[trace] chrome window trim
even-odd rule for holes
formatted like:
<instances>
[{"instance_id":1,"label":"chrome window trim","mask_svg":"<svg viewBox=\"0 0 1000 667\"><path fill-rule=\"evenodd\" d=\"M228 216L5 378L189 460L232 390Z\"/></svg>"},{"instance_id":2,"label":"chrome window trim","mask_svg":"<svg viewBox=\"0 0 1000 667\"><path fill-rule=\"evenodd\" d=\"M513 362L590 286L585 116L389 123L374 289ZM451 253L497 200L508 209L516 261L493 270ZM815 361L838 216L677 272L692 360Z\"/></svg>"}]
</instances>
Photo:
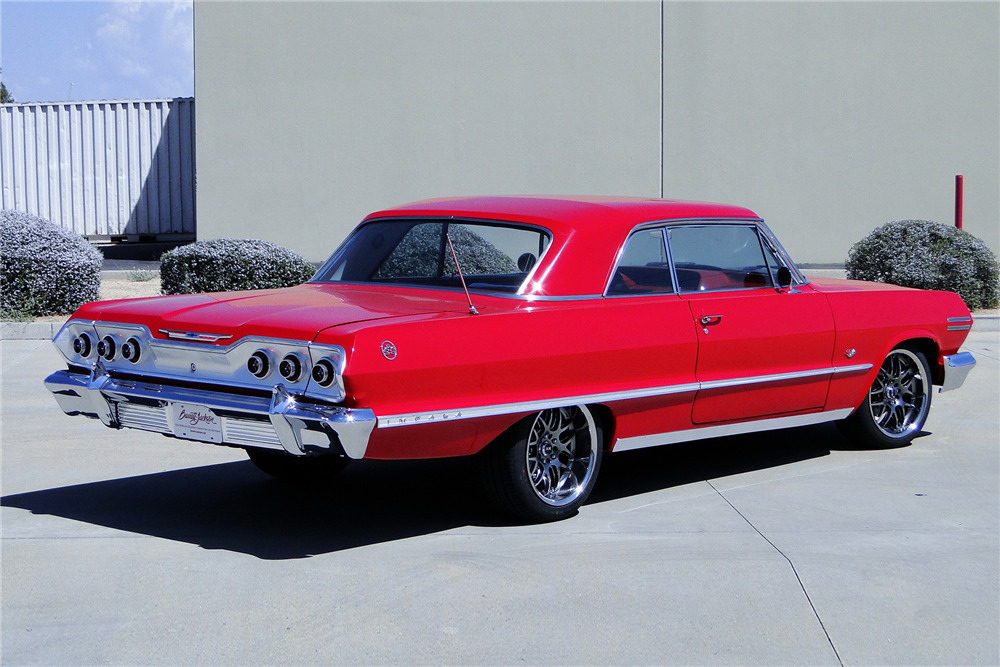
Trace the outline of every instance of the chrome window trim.
<instances>
[{"instance_id":1,"label":"chrome window trim","mask_svg":"<svg viewBox=\"0 0 1000 667\"><path fill-rule=\"evenodd\" d=\"M846 418L853 412L852 408L839 409L789 416L702 427L662 433L620 438L616 441L611 451L618 452L696 440L817 424Z\"/></svg>"},{"instance_id":2,"label":"chrome window trim","mask_svg":"<svg viewBox=\"0 0 1000 667\"><path fill-rule=\"evenodd\" d=\"M630 231L625 240L619 247L613 262L613 267L607 278L603 296L607 298L675 295L679 294L677 282L670 249L666 234L666 222L661 221L656 223L644 223L635 227ZM611 294L610 290L626 247L631 239L640 232L658 228L660 232L668 268L671 274L672 290L660 292L629 294Z\"/></svg>"},{"instance_id":3,"label":"chrome window trim","mask_svg":"<svg viewBox=\"0 0 1000 667\"><path fill-rule=\"evenodd\" d=\"M324 274L331 268L342 251L359 232L362 227L379 222L399 222L407 220L434 221L460 224L467 223L498 227L510 227L541 232L547 239L546 247L537 257L534 265L514 294L482 290L477 292L488 295L521 296L523 291L533 278L536 271L554 244L554 235L551 229L539 224L518 222L501 219L479 218L474 217L438 215L414 215L386 216L363 220L320 266L308 283L324 285L338 285L342 284L367 286L378 285L392 285L396 287L407 287L421 289L435 289L453 292L459 288L431 287L401 283L388 283L318 280L319 276Z\"/></svg>"},{"instance_id":4,"label":"chrome window trim","mask_svg":"<svg viewBox=\"0 0 1000 667\"><path fill-rule=\"evenodd\" d=\"M772 281L772 286L744 287L735 287L689 291L679 291L680 283L677 274L677 267L673 260L673 254L668 233L665 237L669 255L671 258L671 267L677 291L679 295L722 293L756 290L777 290L777 277L771 273L770 265L768 265L764 245L772 252L779 263L790 270L792 277L792 286L799 286L808 282L799 271L791 259L777 241L762 219L732 219L712 221L708 224L702 225L697 221L676 226L687 227L731 226L736 227L752 227L761 249L764 265Z\"/></svg>"},{"instance_id":5,"label":"chrome window trim","mask_svg":"<svg viewBox=\"0 0 1000 667\"><path fill-rule=\"evenodd\" d=\"M705 390L808 378L866 371L874 366L869 364L811 369L804 371L738 378L705 382L697 382L640 389L571 396L548 399L482 406L477 406L435 411L387 415L378 417L378 428L387 428L474 418L533 412L541 410L576 405L613 402L694 392Z\"/></svg>"},{"instance_id":6,"label":"chrome window trim","mask_svg":"<svg viewBox=\"0 0 1000 667\"><path fill-rule=\"evenodd\" d=\"M725 218L693 218L660 220L644 222L633 227L619 247L613 262L613 267L608 275L603 293L604 298L631 298L655 296L742 291L768 289L773 291L774 287L750 287L710 290L695 292L681 292L672 250L667 233L668 228L678 226L714 226L719 225L754 226L759 242L766 245L775 256L779 263L785 266L792 274L793 286L801 286L809 283L808 279L803 275L762 218ZM673 282L673 291L667 292L632 294L609 294L615 273L619 265L627 243L636 233L658 227L662 229L667 258ZM777 284L776 277L772 275L772 281Z\"/></svg>"}]
</instances>

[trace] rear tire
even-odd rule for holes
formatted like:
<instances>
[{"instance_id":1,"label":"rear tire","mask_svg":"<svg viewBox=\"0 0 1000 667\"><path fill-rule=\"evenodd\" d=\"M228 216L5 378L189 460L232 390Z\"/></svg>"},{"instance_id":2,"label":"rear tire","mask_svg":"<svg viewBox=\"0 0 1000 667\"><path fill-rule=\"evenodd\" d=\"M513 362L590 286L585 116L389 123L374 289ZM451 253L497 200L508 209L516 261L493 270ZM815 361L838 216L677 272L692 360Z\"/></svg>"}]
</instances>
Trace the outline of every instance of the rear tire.
<instances>
[{"instance_id":1,"label":"rear tire","mask_svg":"<svg viewBox=\"0 0 1000 667\"><path fill-rule=\"evenodd\" d=\"M544 410L524 419L483 452L480 460L482 475L491 498L500 509L528 522L549 522L573 516L585 501L594 487L602 459L603 435L600 425L586 405Z\"/></svg>"},{"instance_id":2,"label":"rear tire","mask_svg":"<svg viewBox=\"0 0 1000 667\"><path fill-rule=\"evenodd\" d=\"M924 354L914 347L903 345L892 350L883 362L873 383L860 406L847 418L837 423L845 435L869 447L876 448L900 447L909 443L922 429L926 422L931 403L932 383L929 366Z\"/></svg>"},{"instance_id":3,"label":"rear tire","mask_svg":"<svg viewBox=\"0 0 1000 667\"><path fill-rule=\"evenodd\" d=\"M349 459L343 457L331 455L305 456L295 456L282 451L254 448L246 448L247 455L257 468L269 475L281 480L301 482L316 482L331 479L347 466Z\"/></svg>"}]
</instances>

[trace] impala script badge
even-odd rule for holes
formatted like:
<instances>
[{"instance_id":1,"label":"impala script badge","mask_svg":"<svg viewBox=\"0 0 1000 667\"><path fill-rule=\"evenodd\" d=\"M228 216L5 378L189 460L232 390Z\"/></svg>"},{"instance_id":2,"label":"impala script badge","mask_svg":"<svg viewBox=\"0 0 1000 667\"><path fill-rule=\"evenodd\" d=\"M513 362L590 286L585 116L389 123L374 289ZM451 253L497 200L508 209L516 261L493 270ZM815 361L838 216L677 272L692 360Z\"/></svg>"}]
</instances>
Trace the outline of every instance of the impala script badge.
<instances>
[{"instance_id":1,"label":"impala script badge","mask_svg":"<svg viewBox=\"0 0 1000 667\"><path fill-rule=\"evenodd\" d=\"M396 358L397 354L397 349L395 345L390 341L386 340L381 343L381 351L384 357L388 360L392 360Z\"/></svg>"}]
</instances>

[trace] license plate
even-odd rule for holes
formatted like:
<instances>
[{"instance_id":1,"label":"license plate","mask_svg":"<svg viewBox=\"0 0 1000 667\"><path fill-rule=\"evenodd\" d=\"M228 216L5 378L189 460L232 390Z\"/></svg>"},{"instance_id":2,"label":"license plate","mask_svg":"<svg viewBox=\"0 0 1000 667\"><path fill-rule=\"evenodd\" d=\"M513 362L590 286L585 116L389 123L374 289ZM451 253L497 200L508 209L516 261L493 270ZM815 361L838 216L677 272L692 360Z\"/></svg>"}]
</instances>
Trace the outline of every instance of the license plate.
<instances>
[{"instance_id":1,"label":"license plate","mask_svg":"<svg viewBox=\"0 0 1000 667\"><path fill-rule=\"evenodd\" d=\"M172 425L174 433L177 437L215 443L221 443L223 439L222 419L207 407L195 404L177 403L172 403Z\"/></svg>"}]
</instances>

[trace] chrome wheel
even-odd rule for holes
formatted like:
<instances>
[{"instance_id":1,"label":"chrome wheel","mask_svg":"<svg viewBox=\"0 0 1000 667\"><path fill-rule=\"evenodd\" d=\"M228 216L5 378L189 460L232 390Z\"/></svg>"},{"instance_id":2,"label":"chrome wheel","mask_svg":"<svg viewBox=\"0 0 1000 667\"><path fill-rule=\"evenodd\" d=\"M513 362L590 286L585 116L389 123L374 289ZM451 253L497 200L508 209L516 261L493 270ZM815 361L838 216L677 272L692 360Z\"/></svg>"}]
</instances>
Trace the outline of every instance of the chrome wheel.
<instances>
[{"instance_id":1,"label":"chrome wheel","mask_svg":"<svg viewBox=\"0 0 1000 667\"><path fill-rule=\"evenodd\" d=\"M875 426L886 436L892 438L900 438L909 436L920 430L924 423L929 407L929 384L924 365L912 351L905 349L897 349L890 353L883 363L869 392L868 399L870 413Z\"/></svg>"},{"instance_id":2,"label":"chrome wheel","mask_svg":"<svg viewBox=\"0 0 1000 667\"><path fill-rule=\"evenodd\" d=\"M529 482L538 498L550 505L559 507L571 504L588 488L595 472L596 448L596 427L589 410L572 407L545 410L537 414L528 435L525 457Z\"/></svg>"},{"instance_id":3,"label":"chrome wheel","mask_svg":"<svg viewBox=\"0 0 1000 667\"><path fill-rule=\"evenodd\" d=\"M572 516L586 500L594 486L601 463L604 443L601 422L587 405L542 410L521 420L482 452L479 457L481 478L485 490L499 509L518 518L533 522L555 521Z\"/></svg>"},{"instance_id":4,"label":"chrome wheel","mask_svg":"<svg viewBox=\"0 0 1000 667\"><path fill-rule=\"evenodd\" d=\"M871 447L899 447L907 444L921 431L927 419L931 402L932 383L929 366L923 353L915 346L903 345L892 350L883 361L872 384L859 407L845 420L839 421L838 425L845 434L860 445Z\"/></svg>"}]
</instances>

